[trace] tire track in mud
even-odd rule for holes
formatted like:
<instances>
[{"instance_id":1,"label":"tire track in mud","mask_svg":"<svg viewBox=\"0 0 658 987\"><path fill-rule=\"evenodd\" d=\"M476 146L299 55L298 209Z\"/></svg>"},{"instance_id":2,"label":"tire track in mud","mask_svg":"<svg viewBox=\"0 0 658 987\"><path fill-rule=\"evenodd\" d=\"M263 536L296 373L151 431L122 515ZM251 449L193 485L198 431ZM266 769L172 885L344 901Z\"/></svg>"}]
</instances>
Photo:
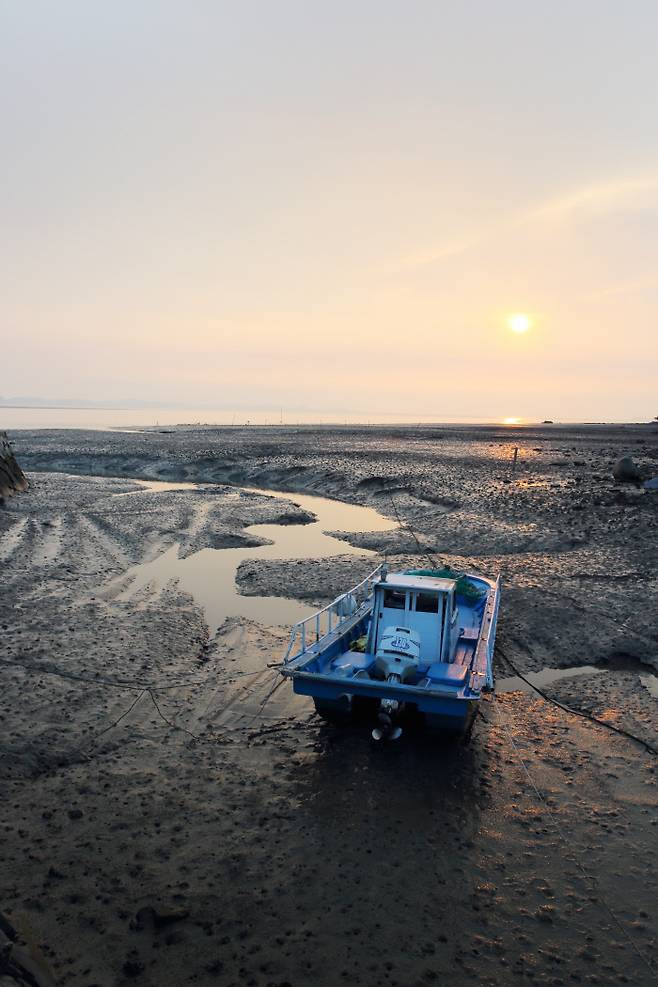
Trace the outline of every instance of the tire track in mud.
<instances>
[{"instance_id":1,"label":"tire track in mud","mask_svg":"<svg viewBox=\"0 0 658 987\"><path fill-rule=\"evenodd\" d=\"M23 538L27 536L28 518L21 517L2 533L0 544L0 562L7 563L21 549Z\"/></svg>"},{"instance_id":2,"label":"tire track in mud","mask_svg":"<svg viewBox=\"0 0 658 987\"><path fill-rule=\"evenodd\" d=\"M90 516L78 515L76 519L79 535L83 541L90 541L98 547L100 557L108 559L119 568L129 566L131 561L128 557L125 550L114 536L103 530L99 524ZM88 554L94 554L88 549Z\"/></svg>"},{"instance_id":3,"label":"tire track in mud","mask_svg":"<svg viewBox=\"0 0 658 987\"><path fill-rule=\"evenodd\" d=\"M19 520L3 534L0 543L0 561L6 565L6 576L10 581L24 572L42 569L57 562L62 555L63 539L65 530L62 516L57 515L44 521L37 517L26 517ZM20 559L20 565L13 565Z\"/></svg>"},{"instance_id":4,"label":"tire track in mud","mask_svg":"<svg viewBox=\"0 0 658 987\"><path fill-rule=\"evenodd\" d=\"M209 520L210 515L213 514L217 506L217 502L201 500L192 504L187 518L181 525L181 555L186 555L195 551L195 544L197 536L201 535Z\"/></svg>"},{"instance_id":5,"label":"tire track in mud","mask_svg":"<svg viewBox=\"0 0 658 987\"><path fill-rule=\"evenodd\" d=\"M59 567L65 567L71 543L76 541L76 528L66 524L64 515L56 515L44 521L37 517L22 518L3 534L0 544L0 560L5 566L4 575L8 585L19 586L30 575L28 582L32 582L36 576L47 578ZM61 574L54 577L60 579L65 577Z\"/></svg>"},{"instance_id":6,"label":"tire track in mud","mask_svg":"<svg viewBox=\"0 0 658 987\"><path fill-rule=\"evenodd\" d=\"M41 534L42 538L43 560L45 564L51 563L57 561L62 555L62 550L64 534L63 519L61 516L57 516L45 522L41 522L42 526Z\"/></svg>"}]
</instances>

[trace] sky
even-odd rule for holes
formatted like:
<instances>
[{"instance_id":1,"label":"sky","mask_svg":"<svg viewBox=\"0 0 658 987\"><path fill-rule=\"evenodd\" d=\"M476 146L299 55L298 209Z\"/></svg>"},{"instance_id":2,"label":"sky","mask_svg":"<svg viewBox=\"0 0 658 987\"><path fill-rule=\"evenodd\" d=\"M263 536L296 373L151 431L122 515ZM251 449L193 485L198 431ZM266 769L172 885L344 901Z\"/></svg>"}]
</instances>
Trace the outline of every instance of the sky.
<instances>
[{"instance_id":1,"label":"sky","mask_svg":"<svg viewBox=\"0 0 658 987\"><path fill-rule=\"evenodd\" d=\"M277 409L360 418L391 417L642 421L658 415L658 3L641 0L458 0L240 0L113 0L0 0L0 225L0 394L234 409ZM506 325L510 313L527 313L532 327L520 335Z\"/></svg>"}]
</instances>

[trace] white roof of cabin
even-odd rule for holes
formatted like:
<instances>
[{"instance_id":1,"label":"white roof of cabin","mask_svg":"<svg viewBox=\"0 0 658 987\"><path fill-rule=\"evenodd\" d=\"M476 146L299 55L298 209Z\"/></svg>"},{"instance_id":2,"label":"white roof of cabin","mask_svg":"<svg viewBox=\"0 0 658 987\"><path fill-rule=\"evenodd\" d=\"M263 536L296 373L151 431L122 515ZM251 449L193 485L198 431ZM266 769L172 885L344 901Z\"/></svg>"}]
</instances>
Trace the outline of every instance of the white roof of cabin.
<instances>
[{"instance_id":1,"label":"white roof of cabin","mask_svg":"<svg viewBox=\"0 0 658 987\"><path fill-rule=\"evenodd\" d=\"M379 585L385 588L421 590L431 592L437 592L446 593L454 589L456 581L452 579L396 573L389 572L385 582L380 582Z\"/></svg>"}]
</instances>

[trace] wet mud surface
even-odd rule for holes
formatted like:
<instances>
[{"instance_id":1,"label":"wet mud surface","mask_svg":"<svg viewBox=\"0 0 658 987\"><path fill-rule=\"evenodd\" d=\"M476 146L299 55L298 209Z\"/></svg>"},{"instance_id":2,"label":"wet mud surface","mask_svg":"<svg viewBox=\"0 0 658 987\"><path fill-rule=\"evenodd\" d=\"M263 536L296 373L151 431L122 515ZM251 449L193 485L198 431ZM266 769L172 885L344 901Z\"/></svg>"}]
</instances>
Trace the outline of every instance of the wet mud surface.
<instances>
[{"instance_id":1,"label":"wet mud surface","mask_svg":"<svg viewBox=\"0 0 658 987\"><path fill-rule=\"evenodd\" d=\"M652 984L658 931L658 806L655 758L635 743L519 691L486 702L468 742L434 741L410 731L396 745L374 745L363 727L329 728L271 667L285 649L288 628L231 616L211 635L201 606L176 583L151 581L124 599L132 569L178 546L179 556L258 543L249 525L309 522L308 512L289 501L224 486L228 482L336 497L412 523L416 539L405 529L343 534L347 552L325 559L246 558L236 573L240 593L324 603L387 556L391 567L438 560L503 574L504 592L497 659L503 676L506 657L524 672L596 663L601 672L551 682L548 693L656 744L657 702L641 684L642 662L658 665L657 593L658 495L613 483L610 463L629 451L644 469L658 473L658 435L647 429L504 431L223 429L173 433L14 433L16 458L29 473L30 489L0 513L1 621L0 776L3 852L0 910L57 983L77 985L280 984ZM212 483L212 487L159 493L135 485L129 476ZM516 476L509 465L514 444L520 449ZM349 555L353 546L370 549L375 556Z\"/></svg>"}]
</instances>

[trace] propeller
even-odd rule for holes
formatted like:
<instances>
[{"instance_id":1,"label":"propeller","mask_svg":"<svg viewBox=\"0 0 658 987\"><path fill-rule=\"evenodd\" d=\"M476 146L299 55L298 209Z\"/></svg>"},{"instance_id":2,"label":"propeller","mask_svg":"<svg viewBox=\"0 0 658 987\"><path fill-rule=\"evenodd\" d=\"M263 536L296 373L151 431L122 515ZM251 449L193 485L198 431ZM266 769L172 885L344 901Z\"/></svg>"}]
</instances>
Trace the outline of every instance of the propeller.
<instances>
[{"instance_id":1,"label":"propeller","mask_svg":"<svg viewBox=\"0 0 658 987\"><path fill-rule=\"evenodd\" d=\"M386 733L377 727L372 730L371 735L374 740L378 741L384 739L393 741L398 739L402 734L402 727L396 726L390 733Z\"/></svg>"},{"instance_id":2,"label":"propeller","mask_svg":"<svg viewBox=\"0 0 658 987\"><path fill-rule=\"evenodd\" d=\"M393 721L388 713L380 711L378 715L380 726L373 729L371 734L373 739L377 741L384 739L391 740L397 740L402 735L402 731L401 727L393 725Z\"/></svg>"}]
</instances>

